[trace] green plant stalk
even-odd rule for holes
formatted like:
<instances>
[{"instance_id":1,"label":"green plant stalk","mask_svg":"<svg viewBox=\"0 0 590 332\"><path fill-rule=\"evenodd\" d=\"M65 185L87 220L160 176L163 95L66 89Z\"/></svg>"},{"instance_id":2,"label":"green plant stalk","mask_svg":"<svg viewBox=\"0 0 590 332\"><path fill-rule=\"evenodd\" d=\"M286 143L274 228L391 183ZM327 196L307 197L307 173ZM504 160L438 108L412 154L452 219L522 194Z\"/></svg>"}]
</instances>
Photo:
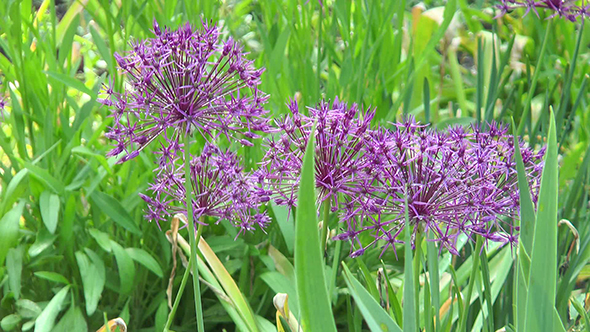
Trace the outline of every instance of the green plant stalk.
<instances>
[{"instance_id":1,"label":"green plant stalk","mask_svg":"<svg viewBox=\"0 0 590 332\"><path fill-rule=\"evenodd\" d=\"M198 332L204 332L204 325L201 300L200 294L199 275L197 264L197 241L200 240L200 234L202 230L202 224L199 224L198 233L195 237L194 219L192 205L192 191L190 169L189 132L185 133L185 134L184 156L185 158L184 162L185 172L185 188L187 211L187 220L188 225L190 246L191 250L190 255L192 256L189 258L195 262L191 267L193 274L192 276L194 289L194 298L197 324Z\"/></svg>"},{"instance_id":2,"label":"green plant stalk","mask_svg":"<svg viewBox=\"0 0 590 332\"><path fill-rule=\"evenodd\" d=\"M440 284L438 261L439 257L434 242L426 241L427 251L427 265L429 274L431 291L430 292L432 299L431 303L435 309L436 307L435 314L435 331L441 331L440 316L440 292L439 288ZM430 237L431 232L428 232L426 236Z\"/></svg>"},{"instance_id":3,"label":"green plant stalk","mask_svg":"<svg viewBox=\"0 0 590 332\"><path fill-rule=\"evenodd\" d=\"M321 67L320 65L321 61L321 57L322 35L322 30L323 10L323 6L320 2L319 18L318 25L318 37L317 58L317 85L318 99L321 98Z\"/></svg>"},{"instance_id":4,"label":"green plant stalk","mask_svg":"<svg viewBox=\"0 0 590 332\"><path fill-rule=\"evenodd\" d=\"M413 268L413 255L411 245L411 234L412 230L408 210L408 200L406 195L405 200L405 215L404 244L404 274L403 297L404 304L403 309L403 328L404 332L413 332L418 331L418 325L416 324L417 318L415 317L419 314L415 309L415 305L416 301L415 294Z\"/></svg>"},{"instance_id":5,"label":"green plant stalk","mask_svg":"<svg viewBox=\"0 0 590 332\"><path fill-rule=\"evenodd\" d=\"M330 212L330 203L328 198L324 203L323 206L324 211L323 212L322 230L321 233L321 249L324 254L326 251L327 233L328 227L328 223Z\"/></svg>"},{"instance_id":6,"label":"green plant stalk","mask_svg":"<svg viewBox=\"0 0 590 332\"><path fill-rule=\"evenodd\" d=\"M191 254L188 265L182 278L180 286L172 308L168 316L168 318L164 328L164 332L168 332L171 325L174 317L178 308L179 304L187 282L191 267L194 265L193 256Z\"/></svg>"},{"instance_id":7,"label":"green plant stalk","mask_svg":"<svg viewBox=\"0 0 590 332\"><path fill-rule=\"evenodd\" d=\"M480 252L479 248L483 245L482 238L478 236L475 247L472 254L473 257L472 262L472 268L468 286L467 295L464 299L464 304L462 308L459 325L457 331L465 331L465 327L469 308L473 291L474 286L476 282L477 273L479 268L479 261Z\"/></svg>"},{"instance_id":8,"label":"green plant stalk","mask_svg":"<svg viewBox=\"0 0 590 332\"><path fill-rule=\"evenodd\" d=\"M416 326L419 330L420 326L420 306L419 302L420 292L420 283L419 278L421 270L421 257L422 255L421 250L421 246L422 238L418 222L416 222L414 227L416 227L415 248L415 254L413 258L413 262L414 294L415 303L416 321Z\"/></svg>"},{"instance_id":9,"label":"green plant stalk","mask_svg":"<svg viewBox=\"0 0 590 332\"><path fill-rule=\"evenodd\" d=\"M336 241L335 252L334 252L332 268L331 279L328 295L332 297L332 301L333 305L335 305L337 300L337 294L333 293L336 285L337 273L340 262L340 257L342 245L342 241Z\"/></svg>"},{"instance_id":10,"label":"green plant stalk","mask_svg":"<svg viewBox=\"0 0 590 332\"><path fill-rule=\"evenodd\" d=\"M527 118L531 110L531 103L536 86L539 75L541 71L540 68L543 64L547 43L551 29L552 25L552 20L549 20L547 26L542 44L541 50L539 56L538 63L539 65L535 69L527 97L524 104L524 109L517 129L517 133L520 137L523 134L524 126Z\"/></svg>"}]
</instances>

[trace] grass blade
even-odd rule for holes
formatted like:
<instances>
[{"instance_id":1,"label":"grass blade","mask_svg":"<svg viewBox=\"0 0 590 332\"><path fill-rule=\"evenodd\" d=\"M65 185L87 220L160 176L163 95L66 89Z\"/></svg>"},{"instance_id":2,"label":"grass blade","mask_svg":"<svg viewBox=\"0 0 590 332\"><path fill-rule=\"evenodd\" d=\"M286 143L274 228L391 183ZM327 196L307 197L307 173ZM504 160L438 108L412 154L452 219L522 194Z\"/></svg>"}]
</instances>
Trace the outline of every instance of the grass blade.
<instances>
[{"instance_id":1,"label":"grass blade","mask_svg":"<svg viewBox=\"0 0 590 332\"><path fill-rule=\"evenodd\" d=\"M371 331L389 331L394 332L398 331L401 332L402 330L365 288L352 274L344 262L342 264L343 268L344 278L351 295L354 299Z\"/></svg>"},{"instance_id":2,"label":"grass blade","mask_svg":"<svg viewBox=\"0 0 590 332\"><path fill-rule=\"evenodd\" d=\"M557 270L557 226L558 176L556 128L554 116L551 112L548 139L548 144L541 181L538 210L533 238L533 242L531 254L531 262L527 300L527 307L524 325L524 331L553 331L555 316L555 305Z\"/></svg>"},{"instance_id":3,"label":"grass blade","mask_svg":"<svg viewBox=\"0 0 590 332\"><path fill-rule=\"evenodd\" d=\"M323 260L320 248L320 241L318 233L317 210L315 204L315 177L314 173L315 165L314 157L315 137L315 127L310 135L303 161L298 199L298 207L296 217L295 262L296 281L299 300L299 311L301 316L300 320L304 331L336 331L335 323L326 286Z\"/></svg>"}]
</instances>

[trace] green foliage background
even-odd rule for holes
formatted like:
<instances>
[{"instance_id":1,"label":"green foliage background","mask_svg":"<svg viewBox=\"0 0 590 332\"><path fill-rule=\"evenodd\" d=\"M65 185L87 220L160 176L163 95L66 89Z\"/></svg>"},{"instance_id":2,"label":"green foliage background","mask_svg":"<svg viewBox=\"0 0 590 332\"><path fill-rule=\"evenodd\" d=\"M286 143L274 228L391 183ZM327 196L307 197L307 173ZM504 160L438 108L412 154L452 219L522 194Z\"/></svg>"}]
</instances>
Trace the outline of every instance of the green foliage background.
<instances>
[{"instance_id":1,"label":"green foliage background","mask_svg":"<svg viewBox=\"0 0 590 332\"><path fill-rule=\"evenodd\" d=\"M68 2L7 0L0 3L0 93L12 100L0 125L0 327L4 330L66 331L94 331L104 323L104 317L123 317L131 331L162 331L168 312L166 290L172 266L171 247L163 232L170 226L163 222L162 230L144 220L139 194L153 177L154 156L147 152L121 166L104 157L110 146L103 134L111 122L108 110L96 102L102 84L112 79L121 88L113 53L126 51L130 40L150 38L153 19L173 29L186 22L198 25L202 19L213 20L229 35L243 43L258 67L266 67L260 88L271 95L267 108L275 118L286 112L287 98L294 98L311 107L322 98L336 98L378 108L374 124L386 125L408 113L439 127L494 119L510 123L511 116L528 142L538 148L547 142L550 114L554 114L559 173L551 174L556 183L558 219L568 219L580 235L577 241L568 227L557 228L557 266L540 266L549 270L558 269L555 307L565 326L588 329L587 299L590 249L589 205L590 179L590 94L586 88L590 69L590 27L558 18L545 20L548 14L522 16L522 10L494 20L493 2L457 0L445 2L434 0L417 5L415 1L322 1L281 0L209 1L129 1L89 0ZM403 327L402 317L416 318L401 305L405 283L414 280L418 326L429 331L450 331L464 322L466 329L490 331L517 324L514 310L516 275L515 250L490 246L479 256L466 244L457 258L444 254L426 267L410 255L404 263L404 247L398 248L399 261L392 251L379 258L379 248L357 259L347 259L348 245L329 242L324 272L337 330L359 331L389 324L391 319ZM297 317L304 311L297 307L296 275L307 273L292 260L297 249L294 218L276 206L270 210L274 220L267 233L257 232L234 239L237 230L224 222L206 228L204 237L238 285L263 330L276 328L273 298L276 293L289 293L292 313ZM210 287L201 286L207 331L234 330L235 320ZM185 293L173 327L175 331L194 331L195 321L191 289ZM238 148L248 167L254 167L263 154L260 145ZM450 301L471 283L475 285L472 298ZM422 268L440 273L436 288L421 272ZM438 250L425 242L421 255L434 258ZM339 223L333 215L328 226L337 233ZM434 311L441 316L432 327L424 317L434 317ZM372 301L389 303L383 311L376 310ZM567 255L573 240L580 247ZM177 273L173 283L177 289L182 273ZM470 277L472 270L490 278ZM404 275L404 271L414 271L415 278Z\"/></svg>"}]
</instances>

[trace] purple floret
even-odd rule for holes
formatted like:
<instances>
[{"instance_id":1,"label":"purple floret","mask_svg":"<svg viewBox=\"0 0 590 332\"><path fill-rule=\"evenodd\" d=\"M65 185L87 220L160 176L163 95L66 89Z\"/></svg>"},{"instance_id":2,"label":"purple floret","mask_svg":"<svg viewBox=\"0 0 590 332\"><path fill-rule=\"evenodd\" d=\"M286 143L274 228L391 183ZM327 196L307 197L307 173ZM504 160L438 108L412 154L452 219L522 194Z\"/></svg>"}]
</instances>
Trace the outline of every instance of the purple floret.
<instances>
[{"instance_id":1,"label":"purple floret","mask_svg":"<svg viewBox=\"0 0 590 332\"><path fill-rule=\"evenodd\" d=\"M201 154L193 158L190 164L190 173L193 202L194 223L203 223L201 217L206 216L217 218L218 222L223 219L229 220L232 224L240 229L240 233L253 230L257 227L264 229L271 219L265 214L257 212L263 199L256 194L251 174L244 172L236 153L224 151L213 145L206 144ZM149 186L148 190L152 192L152 196L140 195L142 199L147 202L148 208L146 215L147 219L158 223L177 213L187 214L184 168L182 165L177 167L167 167L161 170L154 183Z\"/></svg>"},{"instance_id":2,"label":"purple floret","mask_svg":"<svg viewBox=\"0 0 590 332\"><path fill-rule=\"evenodd\" d=\"M360 109L355 103L350 106L336 99L333 103L322 101L314 108L308 108L309 115L300 114L297 102L293 101L287 105L291 113L276 123L280 130L280 136L266 140L266 154L263 159L261 168L256 173L256 179L259 184L259 191L277 204L291 207L296 206L296 197L298 189L303 158L311 130L316 122L315 169L315 177L317 193L317 206L325 202L331 206L332 211L336 211L339 207L363 190L363 185L369 177L365 173L369 160L362 156L370 122L374 115L374 111Z\"/></svg>"},{"instance_id":3,"label":"purple floret","mask_svg":"<svg viewBox=\"0 0 590 332\"><path fill-rule=\"evenodd\" d=\"M178 153L183 134L197 132L209 140L214 140L221 136L241 142L246 145L250 144L248 138L256 137L255 131L268 131L270 127L265 116L267 112L262 106L269 97L257 88L263 69L256 69L243 51L241 46L231 38L224 42L219 40L220 31L216 26L203 23L201 31L187 24L175 31L161 28L154 22L155 38L131 43L132 50L123 55L114 54L120 70L127 78L124 93L115 92L113 86L107 86L104 91L107 96L99 101L112 109L113 124L106 136L116 142L115 147L107 155L114 156L124 153L123 162L137 156L140 151L159 137L164 137L169 150L160 152L163 160Z\"/></svg>"},{"instance_id":4,"label":"purple floret","mask_svg":"<svg viewBox=\"0 0 590 332\"><path fill-rule=\"evenodd\" d=\"M512 10L520 8L526 8L524 15L525 16L532 11L539 17L538 9L544 9L554 12L548 17L551 18L557 16L567 19L575 23L578 18L582 19L589 17L590 4L582 5L576 5L575 1L567 0L542 0L538 1L532 0L501 0L500 4L496 6L500 11L499 17Z\"/></svg>"},{"instance_id":5,"label":"purple floret","mask_svg":"<svg viewBox=\"0 0 590 332\"><path fill-rule=\"evenodd\" d=\"M401 243L399 236L405 226L405 201L407 196L409 219L414 226L413 240L418 232L431 232L436 242L454 254L458 254L456 243L458 235L464 234L472 241L478 236L484 237L485 242L491 241L514 245L517 240L518 228L512 224L519 214L519 197L516 166L514 155L513 137L507 134L508 128L496 123L489 124L486 130L473 126L469 128L453 127L445 131L438 131L419 124L411 118L402 123L394 124L393 130L381 129L372 132L367 142L365 156L369 156L373 177L371 190L347 204L341 215L342 222L347 226L335 239L351 241L351 255L355 256L363 253L367 248L380 243L384 252L389 246L395 251L395 243ZM537 201L544 150L536 154L521 142L520 145L533 201ZM361 241L360 234L370 234L371 241Z\"/></svg>"}]
</instances>

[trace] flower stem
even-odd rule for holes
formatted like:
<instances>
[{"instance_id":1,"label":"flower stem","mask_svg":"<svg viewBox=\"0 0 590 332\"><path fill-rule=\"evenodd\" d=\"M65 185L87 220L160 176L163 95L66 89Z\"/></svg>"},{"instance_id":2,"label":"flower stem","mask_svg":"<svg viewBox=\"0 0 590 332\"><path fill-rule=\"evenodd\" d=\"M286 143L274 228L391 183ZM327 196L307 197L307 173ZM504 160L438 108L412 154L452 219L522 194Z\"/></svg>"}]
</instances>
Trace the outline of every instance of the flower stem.
<instances>
[{"instance_id":1,"label":"flower stem","mask_svg":"<svg viewBox=\"0 0 590 332\"><path fill-rule=\"evenodd\" d=\"M326 249L327 233L328 227L328 223L330 211L330 204L329 200L327 200L322 204L324 205L323 218L322 226L321 239L321 250L325 253Z\"/></svg>"},{"instance_id":2,"label":"flower stem","mask_svg":"<svg viewBox=\"0 0 590 332\"><path fill-rule=\"evenodd\" d=\"M191 177L190 166L189 133L185 133L184 146L185 190L189 233L190 247L191 248L190 255L191 255L190 260L194 262L190 267L192 270L192 275L194 290L194 297L197 325L197 330L200 332L204 332L204 325L200 292L197 261L197 238L200 239L202 228L202 224L199 224L198 233L195 237L195 231L193 210L192 201L192 181Z\"/></svg>"},{"instance_id":3,"label":"flower stem","mask_svg":"<svg viewBox=\"0 0 590 332\"><path fill-rule=\"evenodd\" d=\"M188 265L182 278L180 286L172 308L170 312L165 326L163 331L168 332L173 320L178 307L187 282L191 267L191 266L196 264L194 264L192 254L191 256Z\"/></svg>"},{"instance_id":4,"label":"flower stem","mask_svg":"<svg viewBox=\"0 0 590 332\"><path fill-rule=\"evenodd\" d=\"M317 60L317 69L318 91L318 98L321 98L321 67L320 65L321 61L321 57L322 35L322 30L323 10L323 6L320 2L319 18L318 25L318 39Z\"/></svg>"},{"instance_id":5,"label":"flower stem","mask_svg":"<svg viewBox=\"0 0 590 332\"><path fill-rule=\"evenodd\" d=\"M415 308L416 316L416 326L420 326L420 315L419 306L420 284L419 277L421 273L421 267L422 245L421 247L422 238L420 228L417 221L415 224L416 231L416 235L414 240L415 248L415 256L413 257L414 289Z\"/></svg>"},{"instance_id":6,"label":"flower stem","mask_svg":"<svg viewBox=\"0 0 590 332\"><path fill-rule=\"evenodd\" d=\"M335 306L337 299L337 293L334 292L335 286L336 286L337 272L340 265L340 256L341 252L342 244L343 241L336 241L335 251L334 254L333 259L331 279L329 291L329 295L332 300L332 302Z\"/></svg>"},{"instance_id":7,"label":"flower stem","mask_svg":"<svg viewBox=\"0 0 590 332\"><path fill-rule=\"evenodd\" d=\"M190 273L192 269L192 266L198 266L193 259L197 257L191 254L189 260L189 261L184 274L182 278L181 283L171 310L168 316L168 318L163 332L168 332L174 318L181 299L183 293ZM200 240L200 236L202 231L203 225L199 224L196 238L196 242Z\"/></svg>"}]
</instances>

